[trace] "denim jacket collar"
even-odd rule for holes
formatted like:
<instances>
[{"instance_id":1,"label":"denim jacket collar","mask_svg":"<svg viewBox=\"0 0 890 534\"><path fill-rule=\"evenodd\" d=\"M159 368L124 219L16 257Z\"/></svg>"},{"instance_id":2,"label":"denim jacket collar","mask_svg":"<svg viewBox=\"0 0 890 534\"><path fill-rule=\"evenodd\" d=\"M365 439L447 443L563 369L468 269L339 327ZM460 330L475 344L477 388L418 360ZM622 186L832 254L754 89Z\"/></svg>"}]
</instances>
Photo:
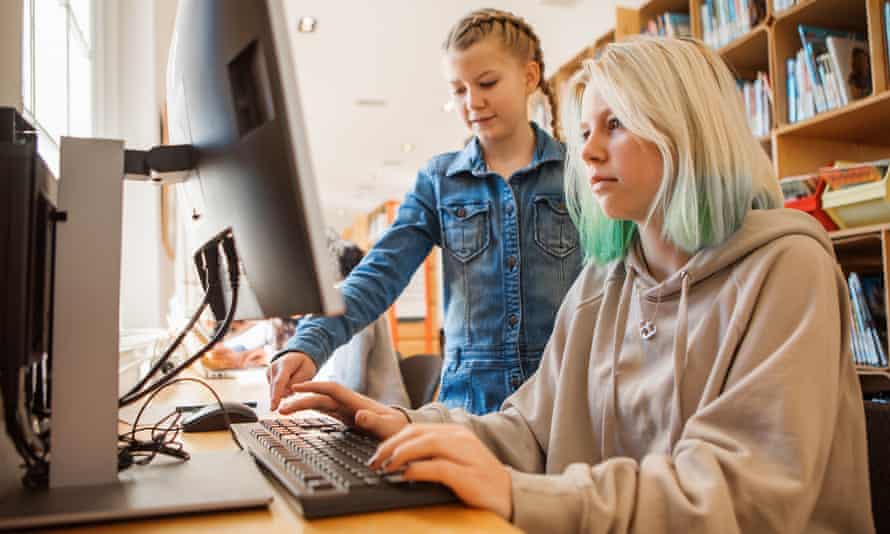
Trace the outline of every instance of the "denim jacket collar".
<instances>
[{"instance_id":1,"label":"denim jacket collar","mask_svg":"<svg viewBox=\"0 0 890 534\"><path fill-rule=\"evenodd\" d=\"M475 136L458 155L447 169L445 175L449 177L462 172L468 172L475 176L480 177L488 173L487 166L484 160L478 138ZM545 132L535 122L530 122L536 138L534 155L531 164L522 170L526 171L533 170L544 163L552 161L562 162L564 157L564 148L559 142Z\"/></svg>"}]
</instances>

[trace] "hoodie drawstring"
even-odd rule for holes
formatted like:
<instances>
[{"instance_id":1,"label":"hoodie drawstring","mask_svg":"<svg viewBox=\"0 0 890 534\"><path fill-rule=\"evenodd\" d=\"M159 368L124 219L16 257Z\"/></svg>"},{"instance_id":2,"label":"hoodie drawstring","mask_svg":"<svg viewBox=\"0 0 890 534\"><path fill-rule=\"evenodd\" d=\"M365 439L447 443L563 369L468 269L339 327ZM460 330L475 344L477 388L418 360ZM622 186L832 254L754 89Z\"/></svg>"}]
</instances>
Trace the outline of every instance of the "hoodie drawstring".
<instances>
[{"instance_id":1,"label":"hoodie drawstring","mask_svg":"<svg viewBox=\"0 0 890 534\"><path fill-rule=\"evenodd\" d=\"M617 312L612 343L612 357L610 373L610 390L603 409L603 432L601 438L601 450L604 458L609 458L615 455L616 443L620 438L617 428L617 405L618 401L617 372L620 354L625 336L630 307L633 300L633 290L635 278L635 272L633 268L625 268L625 280ZM611 439L607 440L608 435Z\"/></svg>"},{"instance_id":2,"label":"hoodie drawstring","mask_svg":"<svg viewBox=\"0 0 890 534\"><path fill-rule=\"evenodd\" d=\"M687 344L688 330L688 304L687 299L689 276L687 271L681 271L681 291L679 307L677 317L673 347L673 366L674 388L672 399L673 408L671 412L669 453L672 453L673 449L680 438L684 419L682 411L682 404L681 393L682 383L688 361L688 348Z\"/></svg>"}]
</instances>

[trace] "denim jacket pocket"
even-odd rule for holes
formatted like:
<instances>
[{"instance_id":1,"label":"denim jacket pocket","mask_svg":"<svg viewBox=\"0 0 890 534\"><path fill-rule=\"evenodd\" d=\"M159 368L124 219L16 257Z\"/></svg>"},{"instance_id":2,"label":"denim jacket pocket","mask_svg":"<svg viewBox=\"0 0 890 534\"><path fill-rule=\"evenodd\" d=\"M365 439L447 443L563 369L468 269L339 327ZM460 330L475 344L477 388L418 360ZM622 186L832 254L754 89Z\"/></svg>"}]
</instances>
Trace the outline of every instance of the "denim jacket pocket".
<instances>
[{"instance_id":1,"label":"denim jacket pocket","mask_svg":"<svg viewBox=\"0 0 890 534\"><path fill-rule=\"evenodd\" d=\"M462 262L467 262L475 257L488 247L490 240L489 215L490 207L488 202L480 202L454 203L441 207L443 238L444 247L453 255Z\"/></svg>"},{"instance_id":2,"label":"denim jacket pocket","mask_svg":"<svg viewBox=\"0 0 890 534\"><path fill-rule=\"evenodd\" d=\"M548 253L557 257L565 257L571 254L578 246L578 237L577 230L568 213L565 202L561 196L543 195L537 195L534 201L534 237L537 244Z\"/></svg>"}]
</instances>

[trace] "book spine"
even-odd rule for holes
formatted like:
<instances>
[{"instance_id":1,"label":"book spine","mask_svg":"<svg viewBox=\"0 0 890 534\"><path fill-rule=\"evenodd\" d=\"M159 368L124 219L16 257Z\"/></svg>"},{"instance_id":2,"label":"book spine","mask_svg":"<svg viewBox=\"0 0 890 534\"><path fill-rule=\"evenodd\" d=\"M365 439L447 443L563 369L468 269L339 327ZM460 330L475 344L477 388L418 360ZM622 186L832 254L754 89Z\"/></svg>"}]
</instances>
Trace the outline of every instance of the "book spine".
<instances>
[{"instance_id":1,"label":"book spine","mask_svg":"<svg viewBox=\"0 0 890 534\"><path fill-rule=\"evenodd\" d=\"M797 109L798 105L797 96L796 73L796 59L790 56L786 61L786 83L787 105L787 118L789 123L795 123L797 120Z\"/></svg>"},{"instance_id":2,"label":"book spine","mask_svg":"<svg viewBox=\"0 0 890 534\"><path fill-rule=\"evenodd\" d=\"M886 1L883 6L883 12L885 35L886 56L888 69L890 69L890 1Z\"/></svg>"},{"instance_id":3,"label":"book spine","mask_svg":"<svg viewBox=\"0 0 890 534\"><path fill-rule=\"evenodd\" d=\"M851 313L853 321L851 327L851 337L853 341L853 349L856 361L861 365L871 365L864 342L864 326L859 309L853 280L856 273L851 273L847 279L851 308Z\"/></svg>"}]
</instances>

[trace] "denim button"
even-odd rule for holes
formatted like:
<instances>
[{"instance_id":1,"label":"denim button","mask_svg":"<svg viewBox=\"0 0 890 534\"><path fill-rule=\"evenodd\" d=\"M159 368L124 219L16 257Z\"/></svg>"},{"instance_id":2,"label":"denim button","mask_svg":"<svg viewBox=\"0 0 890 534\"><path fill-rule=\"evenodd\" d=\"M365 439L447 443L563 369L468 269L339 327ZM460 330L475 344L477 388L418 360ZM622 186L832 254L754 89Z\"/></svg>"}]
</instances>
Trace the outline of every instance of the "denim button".
<instances>
[{"instance_id":1,"label":"denim button","mask_svg":"<svg viewBox=\"0 0 890 534\"><path fill-rule=\"evenodd\" d=\"M514 390L519 388L518 387L521 385L521 381L519 377L515 375L512 375L510 381L511 379L511 385Z\"/></svg>"},{"instance_id":2,"label":"denim button","mask_svg":"<svg viewBox=\"0 0 890 534\"><path fill-rule=\"evenodd\" d=\"M516 325L519 321L518 317L514 314L510 316L508 321L510 325L511 326L516 326Z\"/></svg>"},{"instance_id":3,"label":"denim button","mask_svg":"<svg viewBox=\"0 0 890 534\"><path fill-rule=\"evenodd\" d=\"M507 259L507 263L508 267L512 270L516 265L517 261L515 256L509 256Z\"/></svg>"},{"instance_id":4,"label":"denim button","mask_svg":"<svg viewBox=\"0 0 890 534\"><path fill-rule=\"evenodd\" d=\"M466 216L466 210L462 207L457 210L457 216L462 218Z\"/></svg>"}]
</instances>

